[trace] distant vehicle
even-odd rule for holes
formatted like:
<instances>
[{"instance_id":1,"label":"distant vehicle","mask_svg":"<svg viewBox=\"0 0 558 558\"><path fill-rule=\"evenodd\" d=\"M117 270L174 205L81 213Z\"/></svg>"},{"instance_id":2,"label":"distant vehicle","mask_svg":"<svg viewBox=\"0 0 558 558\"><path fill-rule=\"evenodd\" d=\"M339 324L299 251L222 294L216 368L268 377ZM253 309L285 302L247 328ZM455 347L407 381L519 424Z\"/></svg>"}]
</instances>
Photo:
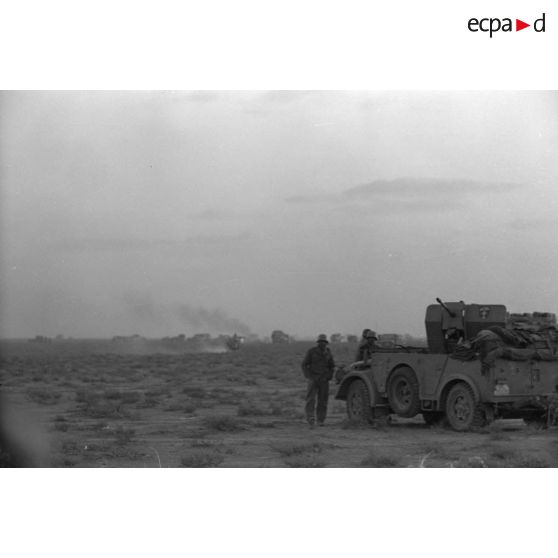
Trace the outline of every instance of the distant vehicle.
<instances>
[{"instance_id":1,"label":"distant vehicle","mask_svg":"<svg viewBox=\"0 0 558 558\"><path fill-rule=\"evenodd\" d=\"M427 307L425 320L428 348L410 347L396 344L388 348L378 347L366 367L363 362L352 363L346 370L337 371L337 379L340 384L335 398L346 401L348 417L352 420L373 422L377 418L393 414L408 418L421 414L427 424L446 423L457 432L483 427L497 418L522 418L527 422L550 423L555 413L558 400L558 366L556 331L552 326L532 334L524 332L525 346L521 349L506 349L488 366L477 353L470 351L467 359L458 358L460 348L468 347L462 342L474 339L479 333L493 330L511 338L516 331L511 324L505 306L497 304L467 304L460 302L444 303L438 298L438 303Z\"/></svg>"},{"instance_id":2,"label":"distant vehicle","mask_svg":"<svg viewBox=\"0 0 558 558\"><path fill-rule=\"evenodd\" d=\"M227 338L226 343L227 349L231 351L236 351L240 350L241 347L244 342L244 338L240 336L239 336L235 333L234 335Z\"/></svg>"},{"instance_id":3,"label":"distant vehicle","mask_svg":"<svg viewBox=\"0 0 558 558\"><path fill-rule=\"evenodd\" d=\"M290 339L289 335L284 332L280 330L274 330L271 335L271 339L272 343L289 343Z\"/></svg>"}]
</instances>

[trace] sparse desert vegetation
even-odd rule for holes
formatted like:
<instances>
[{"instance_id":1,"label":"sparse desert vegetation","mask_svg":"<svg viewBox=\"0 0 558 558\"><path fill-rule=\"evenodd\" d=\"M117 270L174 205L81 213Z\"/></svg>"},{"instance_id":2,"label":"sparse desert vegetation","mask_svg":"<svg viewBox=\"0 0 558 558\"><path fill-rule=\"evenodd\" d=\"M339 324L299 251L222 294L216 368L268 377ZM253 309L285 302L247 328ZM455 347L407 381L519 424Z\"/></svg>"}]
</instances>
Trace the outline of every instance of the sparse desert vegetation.
<instances>
[{"instance_id":1,"label":"sparse desert vegetation","mask_svg":"<svg viewBox=\"0 0 558 558\"><path fill-rule=\"evenodd\" d=\"M558 427L538 430L517 421L500 421L475 433L456 433L441 427L427 427L420 418L386 421L371 426L350 422L346 416L344 403L334 400L335 387L332 383L329 415L325 427L309 429L303 414L305 383L300 370L300 362L311 343L247 344L240 351L216 353L146 352L117 352L111 341L76 341L41 345L4 340L0 346L0 381L4 395L23 412L32 411L49 441L49 464L54 467L503 467L555 467L558 463ZM338 364L350 362L355 347L341 342L331 347Z\"/></svg>"}]
</instances>

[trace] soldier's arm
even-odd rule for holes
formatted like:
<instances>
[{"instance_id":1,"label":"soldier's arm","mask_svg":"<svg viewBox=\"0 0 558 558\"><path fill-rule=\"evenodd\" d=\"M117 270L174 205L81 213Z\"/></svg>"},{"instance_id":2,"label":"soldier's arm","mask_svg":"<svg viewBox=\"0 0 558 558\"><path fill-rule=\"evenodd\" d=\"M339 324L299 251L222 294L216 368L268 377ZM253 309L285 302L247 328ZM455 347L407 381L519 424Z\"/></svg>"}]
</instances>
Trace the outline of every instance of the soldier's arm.
<instances>
[{"instance_id":1,"label":"soldier's arm","mask_svg":"<svg viewBox=\"0 0 558 558\"><path fill-rule=\"evenodd\" d=\"M330 351L329 353L328 364L328 370L327 379L330 380L334 377L333 376L335 368L335 364L333 356Z\"/></svg>"},{"instance_id":2,"label":"soldier's arm","mask_svg":"<svg viewBox=\"0 0 558 558\"><path fill-rule=\"evenodd\" d=\"M366 347L363 351L362 359L363 361L364 366L367 366L370 358L371 356L371 352L369 347Z\"/></svg>"},{"instance_id":3,"label":"soldier's arm","mask_svg":"<svg viewBox=\"0 0 558 558\"><path fill-rule=\"evenodd\" d=\"M310 351L308 351L305 356L302 362L301 366L304 376L308 378L309 377L310 367L311 355Z\"/></svg>"},{"instance_id":4,"label":"soldier's arm","mask_svg":"<svg viewBox=\"0 0 558 558\"><path fill-rule=\"evenodd\" d=\"M356 362L363 360L364 356L363 355L363 347L362 342L358 347L355 359Z\"/></svg>"}]
</instances>

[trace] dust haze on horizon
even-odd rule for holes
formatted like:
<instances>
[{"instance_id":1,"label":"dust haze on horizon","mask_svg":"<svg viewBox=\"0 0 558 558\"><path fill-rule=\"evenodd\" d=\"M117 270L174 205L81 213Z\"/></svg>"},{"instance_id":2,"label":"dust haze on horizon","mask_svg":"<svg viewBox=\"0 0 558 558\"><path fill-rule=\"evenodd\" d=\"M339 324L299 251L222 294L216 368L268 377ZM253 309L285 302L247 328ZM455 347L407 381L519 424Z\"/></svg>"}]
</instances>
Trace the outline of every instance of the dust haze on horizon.
<instances>
[{"instance_id":1,"label":"dust haze on horizon","mask_svg":"<svg viewBox=\"0 0 558 558\"><path fill-rule=\"evenodd\" d=\"M267 336L276 328L301 338L336 332L358 334L363 328L422 336L425 307L437 298L506 305L511 312L558 311L557 275L558 261L558 91L451 92L315 91L122 91L5 91L0 94L0 338L46 336L99 337L139 334L150 338L202 332Z\"/></svg>"}]
</instances>

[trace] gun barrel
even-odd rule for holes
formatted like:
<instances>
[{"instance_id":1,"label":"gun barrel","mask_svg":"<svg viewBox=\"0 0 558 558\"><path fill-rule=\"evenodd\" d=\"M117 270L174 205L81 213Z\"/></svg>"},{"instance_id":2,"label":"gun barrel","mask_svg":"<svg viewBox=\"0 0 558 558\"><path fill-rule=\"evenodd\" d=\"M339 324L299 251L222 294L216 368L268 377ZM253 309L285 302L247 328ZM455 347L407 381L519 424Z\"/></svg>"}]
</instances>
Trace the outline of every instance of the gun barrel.
<instances>
[{"instance_id":1,"label":"gun barrel","mask_svg":"<svg viewBox=\"0 0 558 558\"><path fill-rule=\"evenodd\" d=\"M452 318L454 318L456 317L456 313L448 308L444 302L439 298L436 298L436 301L449 313Z\"/></svg>"}]
</instances>

